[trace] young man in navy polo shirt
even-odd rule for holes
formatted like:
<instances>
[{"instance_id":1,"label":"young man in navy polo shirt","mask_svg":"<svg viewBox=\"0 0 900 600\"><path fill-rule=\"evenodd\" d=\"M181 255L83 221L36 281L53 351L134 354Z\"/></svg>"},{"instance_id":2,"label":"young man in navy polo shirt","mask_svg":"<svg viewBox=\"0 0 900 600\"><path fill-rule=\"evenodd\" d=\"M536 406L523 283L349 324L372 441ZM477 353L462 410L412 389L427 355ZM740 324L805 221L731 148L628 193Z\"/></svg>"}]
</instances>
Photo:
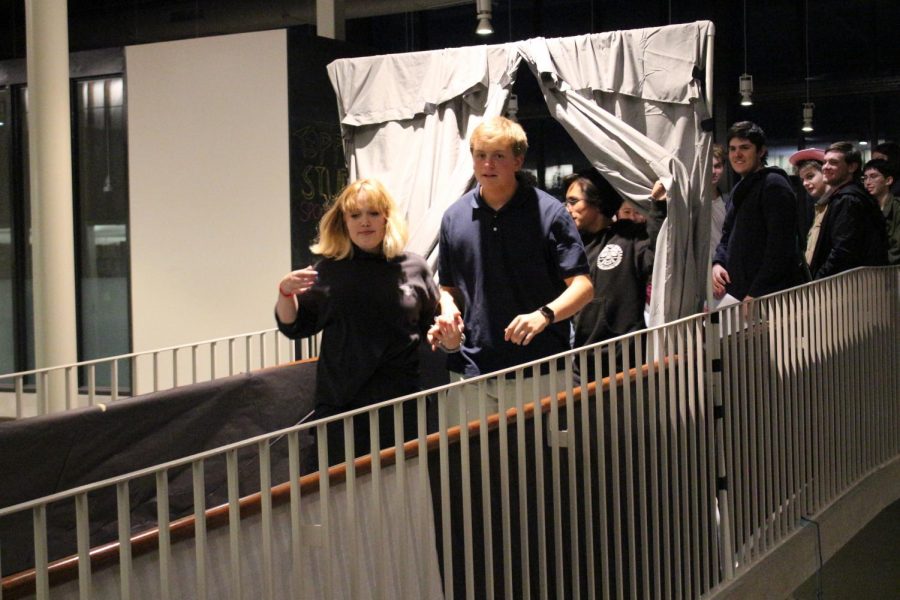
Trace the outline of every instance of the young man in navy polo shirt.
<instances>
[{"instance_id":1,"label":"young man in navy polo shirt","mask_svg":"<svg viewBox=\"0 0 900 600\"><path fill-rule=\"evenodd\" d=\"M429 333L433 346L443 346L443 336L456 329L464 329L465 339L461 348L449 348L448 367L456 380L499 370L562 352L570 348L570 318L593 298L593 288L581 239L563 204L551 196L520 181L516 174L522 168L528 140L520 125L503 117L495 117L480 124L471 135L470 146L477 185L452 205L443 216L440 237L439 280L441 287L441 315ZM488 388L489 397L497 397L494 382ZM513 396L507 395L506 406L512 406ZM468 401L470 410L478 405ZM550 391L543 385L542 394Z\"/></svg>"}]
</instances>

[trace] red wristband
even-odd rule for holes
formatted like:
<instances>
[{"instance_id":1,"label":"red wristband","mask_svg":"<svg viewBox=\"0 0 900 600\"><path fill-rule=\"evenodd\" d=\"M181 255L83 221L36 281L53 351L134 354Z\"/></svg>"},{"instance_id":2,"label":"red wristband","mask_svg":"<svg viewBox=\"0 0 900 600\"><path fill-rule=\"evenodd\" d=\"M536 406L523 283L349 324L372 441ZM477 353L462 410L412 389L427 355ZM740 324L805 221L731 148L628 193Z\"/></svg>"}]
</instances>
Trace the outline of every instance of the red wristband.
<instances>
[{"instance_id":1,"label":"red wristband","mask_svg":"<svg viewBox=\"0 0 900 600\"><path fill-rule=\"evenodd\" d=\"M285 293L281 287L280 285L278 286L279 292L283 297L290 298L291 298L295 295L293 294Z\"/></svg>"}]
</instances>

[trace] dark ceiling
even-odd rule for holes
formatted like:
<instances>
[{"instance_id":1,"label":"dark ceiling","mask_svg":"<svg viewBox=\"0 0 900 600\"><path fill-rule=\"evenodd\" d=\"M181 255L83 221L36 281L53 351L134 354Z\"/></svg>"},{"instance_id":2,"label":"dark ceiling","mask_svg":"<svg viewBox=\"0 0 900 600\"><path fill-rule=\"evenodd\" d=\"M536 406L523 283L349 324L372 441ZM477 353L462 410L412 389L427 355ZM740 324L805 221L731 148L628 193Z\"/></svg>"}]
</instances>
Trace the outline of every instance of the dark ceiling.
<instances>
[{"instance_id":1,"label":"dark ceiling","mask_svg":"<svg viewBox=\"0 0 900 600\"><path fill-rule=\"evenodd\" d=\"M719 136L731 121L747 118L760 122L774 142L787 146L820 145L839 139L869 140L896 139L900 134L900 0L746 0L746 18L743 1L732 0L494 0L493 9L494 35L484 38L475 35L475 0L468 5L347 20L347 39L385 53L420 50L525 39L536 36L555 37L710 19L716 26L715 67L715 114ZM296 26L316 34L309 22L313 0L69 0L70 48L77 51L210 35ZM0 0L0 60L25 57L24 0ZM809 99L815 103L815 133L804 139L800 131L801 107L807 92L806 30L808 29ZM755 87L753 107L739 107L738 76L744 71L746 38L746 71L753 75ZM399 11L422 4L414 0L383 2ZM347 5L364 6L368 0L347 0Z\"/></svg>"}]
</instances>

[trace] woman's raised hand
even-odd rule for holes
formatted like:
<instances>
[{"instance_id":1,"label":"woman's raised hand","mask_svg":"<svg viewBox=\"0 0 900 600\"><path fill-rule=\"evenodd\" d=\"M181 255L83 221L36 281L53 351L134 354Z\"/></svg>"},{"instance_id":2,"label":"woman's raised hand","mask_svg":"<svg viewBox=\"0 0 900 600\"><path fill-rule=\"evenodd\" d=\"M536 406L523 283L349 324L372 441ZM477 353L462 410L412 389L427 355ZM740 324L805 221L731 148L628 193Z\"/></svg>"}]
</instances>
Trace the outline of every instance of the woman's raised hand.
<instances>
[{"instance_id":1,"label":"woman's raised hand","mask_svg":"<svg viewBox=\"0 0 900 600\"><path fill-rule=\"evenodd\" d=\"M286 297L290 297L302 294L309 290L313 286L317 279L317 272L311 265L301 269L293 271L285 276L279 284L279 290L282 296Z\"/></svg>"}]
</instances>

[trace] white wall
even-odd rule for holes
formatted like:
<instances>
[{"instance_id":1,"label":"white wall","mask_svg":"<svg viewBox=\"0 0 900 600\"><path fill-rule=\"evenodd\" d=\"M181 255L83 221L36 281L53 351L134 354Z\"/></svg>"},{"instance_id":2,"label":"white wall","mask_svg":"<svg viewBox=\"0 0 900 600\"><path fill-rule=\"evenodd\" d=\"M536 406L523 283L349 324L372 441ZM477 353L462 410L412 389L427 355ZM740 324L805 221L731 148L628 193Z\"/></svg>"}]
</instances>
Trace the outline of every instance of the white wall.
<instances>
[{"instance_id":1,"label":"white wall","mask_svg":"<svg viewBox=\"0 0 900 600\"><path fill-rule=\"evenodd\" d=\"M290 267L289 181L286 32L281 30L126 47L130 200L133 349L139 351L274 327L273 310L278 280Z\"/></svg>"}]
</instances>

